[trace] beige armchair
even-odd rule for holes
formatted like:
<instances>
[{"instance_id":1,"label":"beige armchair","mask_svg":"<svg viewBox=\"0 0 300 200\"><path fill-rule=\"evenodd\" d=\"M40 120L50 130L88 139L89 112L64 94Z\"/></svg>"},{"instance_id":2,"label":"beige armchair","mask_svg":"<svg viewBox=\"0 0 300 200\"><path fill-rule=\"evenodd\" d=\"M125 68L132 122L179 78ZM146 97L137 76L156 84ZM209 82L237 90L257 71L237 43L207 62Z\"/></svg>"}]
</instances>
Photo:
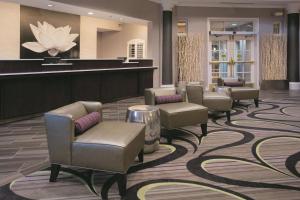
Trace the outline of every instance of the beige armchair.
<instances>
[{"instance_id":1,"label":"beige armchair","mask_svg":"<svg viewBox=\"0 0 300 200\"><path fill-rule=\"evenodd\" d=\"M240 99L241 100L246 100L253 99L256 106L257 108L259 105L259 89L255 88L253 83L246 83L245 80L241 79L223 79L219 78L218 81L218 85L216 89L216 91L221 91L225 89L223 88L229 87L231 88L230 93L230 95L233 101L233 103L234 105L236 101L239 104Z\"/></svg>"},{"instance_id":2,"label":"beige armchair","mask_svg":"<svg viewBox=\"0 0 300 200\"><path fill-rule=\"evenodd\" d=\"M145 103L148 105L155 105L159 107L160 111L160 118L161 124L167 131L167 136L168 144L172 142L172 130L178 128L191 125L201 124L202 134L205 135L207 134L208 109L206 107L192 103L186 102L186 93L185 89L181 89L173 87L168 88L151 88L145 90ZM156 104L155 97L158 96L174 95L179 93L182 97L183 102L170 103L160 104Z\"/></svg>"},{"instance_id":3,"label":"beige armchair","mask_svg":"<svg viewBox=\"0 0 300 200\"><path fill-rule=\"evenodd\" d=\"M231 88L227 88L227 90L225 90L217 92L210 92L204 91L203 87L200 85L195 84L191 84L186 86L188 101L195 104L202 105L206 107L211 111L218 112L224 112L226 113L227 121L230 121L231 112L232 104L232 100L230 96L230 94Z\"/></svg>"},{"instance_id":4,"label":"beige armchair","mask_svg":"<svg viewBox=\"0 0 300 200\"><path fill-rule=\"evenodd\" d=\"M102 115L102 105L98 102L77 102L49 112L45 114L45 119L51 168L50 182L55 182L59 173L61 165L71 166L89 169L114 172L120 174L120 178L118 182L120 195L123 196L126 194L126 173L132 163L137 156L138 156L141 163L143 160L143 151L145 132L145 126L141 124L121 122L119 121L108 121L101 122L89 129L79 136L75 137L74 132L74 121L79 118L91 112L98 112ZM105 155L105 161L102 159Z\"/></svg>"}]
</instances>

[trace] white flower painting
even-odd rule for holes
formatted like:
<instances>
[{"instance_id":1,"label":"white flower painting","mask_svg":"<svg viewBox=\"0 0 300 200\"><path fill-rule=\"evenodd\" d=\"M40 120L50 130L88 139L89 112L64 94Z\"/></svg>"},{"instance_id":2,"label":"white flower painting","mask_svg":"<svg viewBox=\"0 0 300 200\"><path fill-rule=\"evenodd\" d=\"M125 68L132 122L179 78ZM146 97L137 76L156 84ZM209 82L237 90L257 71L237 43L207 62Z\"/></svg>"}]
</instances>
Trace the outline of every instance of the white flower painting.
<instances>
[{"instance_id":1,"label":"white flower painting","mask_svg":"<svg viewBox=\"0 0 300 200\"><path fill-rule=\"evenodd\" d=\"M49 55L51 56L55 56L59 53L61 52L65 52L77 45L74 41L79 35L80 34L70 34L71 28L69 25L62 27L55 28L54 26L46 22L41 23L39 21L37 27L31 24L30 23L30 27L37 41L38 42L27 42L22 44L22 46L35 52L40 53L47 51L48 51Z\"/></svg>"}]
</instances>

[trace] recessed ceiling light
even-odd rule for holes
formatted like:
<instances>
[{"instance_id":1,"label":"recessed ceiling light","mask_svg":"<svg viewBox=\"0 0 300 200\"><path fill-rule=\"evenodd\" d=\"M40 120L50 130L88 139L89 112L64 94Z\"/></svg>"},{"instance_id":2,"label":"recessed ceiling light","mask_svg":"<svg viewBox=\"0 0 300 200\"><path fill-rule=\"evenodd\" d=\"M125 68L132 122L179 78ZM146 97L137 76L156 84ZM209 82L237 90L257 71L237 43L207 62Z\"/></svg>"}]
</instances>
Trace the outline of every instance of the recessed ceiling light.
<instances>
[{"instance_id":1,"label":"recessed ceiling light","mask_svg":"<svg viewBox=\"0 0 300 200\"><path fill-rule=\"evenodd\" d=\"M184 22L179 22L178 21L177 26L186 26L186 23Z\"/></svg>"},{"instance_id":2,"label":"recessed ceiling light","mask_svg":"<svg viewBox=\"0 0 300 200\"><path fill-rule=\"evenodd\" d=\"M88 15L94 15L94 13L92 12L88 12Z\"/></svg>"},{"instance_id":3,"label":"recessed ceiling light","mask_svg":"<svg viewBox=\"0 0 300 200\"><path fill-rule=\"evenodd\" d=\"M237 24L236 23L232 23L232 26L237 26Z\"/></svg>"},{"instance_id":4,"label":"recessed ceiling light","mask_svg":"<svg viewBox=\"0 0 300 200\"><path fill-rule=\"evenodd\" d=\"M46 5L49 7L53 7L53 5L51 4Z\"/></svg>"},{"instance_id":5,"label":"recessed ceiling light","mask_svg":"<svg viewBox=\"0 0 300 200\"><path fill-rule=\"evenodd\" d=\"M274 12L273 15L277 17L283 16L285 14L281 11L277 11L279 12Z\"/></svg>"}]
</instances>

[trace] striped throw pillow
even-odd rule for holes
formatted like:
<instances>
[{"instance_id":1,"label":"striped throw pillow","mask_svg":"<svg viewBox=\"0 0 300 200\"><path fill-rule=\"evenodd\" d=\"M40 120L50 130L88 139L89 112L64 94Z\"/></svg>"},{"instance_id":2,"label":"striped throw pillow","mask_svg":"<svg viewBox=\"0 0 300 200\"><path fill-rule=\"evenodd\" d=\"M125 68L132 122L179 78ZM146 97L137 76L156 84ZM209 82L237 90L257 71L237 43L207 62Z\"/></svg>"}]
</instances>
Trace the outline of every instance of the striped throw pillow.
<instances>
[{"instance_id":1,"label":"striped throw pillow","mask_svg":"<svg viewBox=\"0 0 300 200\"><path fill-rule=\"evenodd\" d=\"M81 134L98 123L99 123L100 119L100 114L97 112L92 112L76 120L75 121L75 136L77 136Z\"/></svg>"},{"instance_id":2,"label":"striped throw pillow","mask_svg":"<svg viewBox=\"0 0 300 200\"><path fill-rule=\"evenodd\" d=\"M179 95L168 95L160 96L156 96L155 99L156 104L161 104L172 103L181 102L183 101L182 96L178 94Z\"/></svg>"}]
</instances>

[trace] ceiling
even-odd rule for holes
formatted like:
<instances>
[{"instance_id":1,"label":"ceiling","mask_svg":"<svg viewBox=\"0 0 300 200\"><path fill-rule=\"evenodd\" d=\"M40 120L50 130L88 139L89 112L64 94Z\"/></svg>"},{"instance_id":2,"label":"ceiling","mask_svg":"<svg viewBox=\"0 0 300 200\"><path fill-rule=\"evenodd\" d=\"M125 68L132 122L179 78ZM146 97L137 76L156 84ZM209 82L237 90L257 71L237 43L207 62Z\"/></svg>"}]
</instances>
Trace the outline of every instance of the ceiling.
<instances>
[{"instance_id":1,"label":"ceiling","mask_svg":"<svg viewBox=\"0 0 300 200\"><path fill-rule=\"evenodd\" d=\"M121 23L131 23L142 24L146 24L149 22L148 21L131 17L109 12L105 12L98 9L92 9L80 6L70 5L72 4L67 4L49 0L3 0L7 2L17 3L22 5L40 8L44 9L73 14L84 16L89 16L104 19L110 20L117 21ZM91 15L87 14L89 13L94 13ZM49 5L53 5L51 7L47 6Z\"/></svg>"},{"instance_id":2,"label":"ceiling","mask_svg":"<svg viewBox=\"0 0 300 200\"><path fill-rule=\"evenodd\" d=\"M300 3L300 0L148 0L158 3L166 4L170 4L180 6L184 6L205 7L231 7L250 8L285 8L290 4L295 4Z\"/></svg>"}]
</instances>

